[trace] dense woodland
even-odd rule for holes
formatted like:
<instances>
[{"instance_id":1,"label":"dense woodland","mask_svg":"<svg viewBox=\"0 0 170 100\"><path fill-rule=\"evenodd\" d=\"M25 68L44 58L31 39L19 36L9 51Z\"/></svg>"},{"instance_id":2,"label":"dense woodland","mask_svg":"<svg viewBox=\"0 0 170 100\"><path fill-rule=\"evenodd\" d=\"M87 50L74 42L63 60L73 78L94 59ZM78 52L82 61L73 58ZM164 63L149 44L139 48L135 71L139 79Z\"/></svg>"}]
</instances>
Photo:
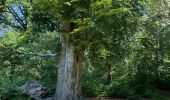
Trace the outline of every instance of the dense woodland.
<instances>
[{"instance_id":1,"label":"dense woodland","mask_svg":"<svg viewBox=\"0 0 170 100\"><path fill-rule=\"evenodd\" d=\"M119 98L127 100L143 100L143 98L151 100L170 100L170 0L0 0L0 100L32 100L31 96L29 95L22 89L20 87L29 81L35 81L46 87L48 91L48 94L43 100L47 97L51 97L51 100L80 100L88 98L93 98L104 97L108 97L112 100ZM169 97L164 95L169 93Z\"/></svg>"}]
</instances>

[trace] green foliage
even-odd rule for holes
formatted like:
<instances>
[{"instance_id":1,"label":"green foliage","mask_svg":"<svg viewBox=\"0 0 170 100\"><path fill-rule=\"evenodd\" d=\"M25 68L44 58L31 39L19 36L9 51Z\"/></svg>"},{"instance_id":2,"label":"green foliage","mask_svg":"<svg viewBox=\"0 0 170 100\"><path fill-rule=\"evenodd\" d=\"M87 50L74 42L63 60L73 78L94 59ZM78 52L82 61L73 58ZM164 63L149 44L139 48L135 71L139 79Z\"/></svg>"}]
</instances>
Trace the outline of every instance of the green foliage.
<instances>
[{"instance_id":1,"label":"green foliage","mask_svg":"<svg viewBox=\"0 0 170 100\"><path fill-rule=\"evenodd\" d=\"M79 48L85 50L84 54L82 87L83 95L92 97L95 96L105 96L127 98L130 100L139 100L144 97L149 98L153 98L156 100L163 100L164 98L159 94L155 92L156 88L167 90L170 90L170 44L169 24L170 20L168 15L169 11L168 1L163 0L152 0L148 1L144 0L29 0L0 0L0 30L6 29L9 31L0 37L0 99L23 100L29 100L25 94L17 88L29 80L38 80L49 89L51 95L54 94L56 85L57 69L59 64L61 44L59 38L63 31L65 31L64 23L67 18L74 26L71 32L67 34L68 36L68 42L72 43L79 52ZM21 16L16 12L20 10Z\"/></svg>"},{"instance_id":2,"label":"green foliage","mask_svg":"<svg viewBox=\"0 0 170 100\"><path fill-rule=\"evenodd\" d=\"M52 95L55 91L55 87L56 81L57 74L56 76L58 60L55 60L59 58L60 57L51 57L45 54L52 54L57 52L55 51L59 51L60 46L56 46L59 45L56 43L57 39L57 34L53 32L49 32L41 33L41 36L39 37L30 33L29 36L27 33L27 38L24 37L26 36L19 35L19 33L12 31L7 32L3 37L2 36L0 41L1 49L1 53L0 55L1 59L1 63L0 70L1 68L0 74L1 78L0 91L1 96L0 97L1 99L18 100L29 100L29 98L22 91L18 90L18 87L22 86L26 81L33 80L41 80L42 84L47 87ZM27 41L28 38L33 41ZM34 37L37 37L35 41ZM44 39L47 38L49 39Z\"/></svg>"},{"instance_id":3,"label":"green foliage","mask_svg":"<svg viewBox=\"0 0 170 100\"><path fill-rule=\"evenodd\" d=\"M16 79L12 81L7 79L5 79L5 78L0 80L1 81L0 84L0 98L3 100L7 100L5 99L11 100L11 97L12 98L19 96L25 95L23 94L24 93L20 91L18 87L19 87L23 84L25 79L23 78L25 77L17 77ZM1 78L2 76L3 75L0 76ZM15 99L12 99L13 100Z\"/></svg>"}]
</instances>

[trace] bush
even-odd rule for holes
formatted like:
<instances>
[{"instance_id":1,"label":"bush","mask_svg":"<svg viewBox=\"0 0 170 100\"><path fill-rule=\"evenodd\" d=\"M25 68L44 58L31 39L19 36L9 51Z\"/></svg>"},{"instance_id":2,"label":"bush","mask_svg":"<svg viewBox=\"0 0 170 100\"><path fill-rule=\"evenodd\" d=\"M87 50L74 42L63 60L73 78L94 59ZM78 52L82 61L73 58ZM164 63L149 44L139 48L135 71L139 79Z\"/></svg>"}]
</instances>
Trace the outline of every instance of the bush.
<instances>
[{"instance_id":1,"label":"bush","mask_svg":"<svg viewBox=\"0 0 170 100\"><path fill-rule=\"evenodd\" d=\"M16 95L18 97L24 94L23 93L23 92L19 90L19 88L18 87L22 85L24 81L25 80L21 77L19 77L13 80L10 80L6 79L8 80L2 79L4 80L0 82L0 99L3 100L12 100L10 99L14 100L13 99Z\"/></svg>"},{"instance_id":2,"label":"bush","mask_svg":"<svg viewBox=\"0 0 170 100\"><path fill-rule=\"evenodd\" d=\"M87 81L82 84L82 89L84 96L91 97L98 96L95 94L96 90L96 84L92 82Z\"/></svg>"},{"instance_id":3,"label":"bush","mask_svg":"<svg viewBox=\"0 0 170 100\"><path fill-rule=\"evenodd\" d=\"M107 93L108 96L117 97L122 97L123 98L128 96L129 94L129 90L130 92L128 85L123 83L119 83L115 81L116 82L112 82L108 88Z\"/></svg>"}]
</instances>

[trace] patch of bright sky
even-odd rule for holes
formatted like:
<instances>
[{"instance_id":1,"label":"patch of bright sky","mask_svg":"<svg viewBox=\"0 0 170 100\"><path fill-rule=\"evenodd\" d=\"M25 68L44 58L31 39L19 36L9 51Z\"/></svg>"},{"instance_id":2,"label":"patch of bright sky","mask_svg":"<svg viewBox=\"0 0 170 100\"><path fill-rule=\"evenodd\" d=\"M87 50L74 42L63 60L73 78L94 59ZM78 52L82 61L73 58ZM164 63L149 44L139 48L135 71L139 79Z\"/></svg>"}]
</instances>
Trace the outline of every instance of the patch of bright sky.
<instances>
[{"instance_id":1,"label":"patch of bright sky","mask_svg":"<svg viewBox=\"0 0 170 100\"><path fill-rule=\"evenodd\" d=\"M22 5L18 4L15 4L11 5L11 6L15 12L20 18L23 22L25 25L24 15L23 15L21 10L23 9ZM10 25L9 27L1 29L0 30L0 36L1 36L7 32L9 32L7 31L11 29ZM21 26L19 23L18 24L16 20L15 22L14 16L12 20L11 18L11 22L12 22L16 25ZM0 28L2 25L3 24L0 24Z\"/></svg>"}]
</instances>

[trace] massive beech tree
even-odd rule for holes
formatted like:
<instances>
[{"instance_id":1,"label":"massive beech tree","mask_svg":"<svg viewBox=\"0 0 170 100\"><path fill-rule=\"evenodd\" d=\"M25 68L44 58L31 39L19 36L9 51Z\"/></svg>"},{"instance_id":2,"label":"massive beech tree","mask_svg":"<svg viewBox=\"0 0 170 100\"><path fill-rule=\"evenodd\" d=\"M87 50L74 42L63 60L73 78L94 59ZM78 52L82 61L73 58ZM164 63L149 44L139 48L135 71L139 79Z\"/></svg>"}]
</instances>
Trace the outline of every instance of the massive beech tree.
<instances>
[{"instance_id":1,"label":"massive beech tree","mask_svg":"<svg viewBox=\"0 0 170 100\"><path fill-rule=\"evenodd\" d=\"M149 93L151 91L146 87L161 80L165 81L169 78L169 74L164 74L164 73L169 71L168 65L169 63L169 23L169 4L168 2L162 5L166 0L148 0L150 1L142 0L0 0L0 29L6 28L13 29L12 28L16 29L15 31L22 34L19 34L12 31L5 35L0 42L1 46L0 54L2 65L0 66L6 65L10 68L6 71L9 71L9 79L13 81L16 77L16 65L20 67L22 63L24 66L32 66L32 62L40 61L39 65L34 64L34 69L38 69L38 67L42 67L46 58L43 62L42 57L56 56L56 54L45 54L28 52L33 49L53 53L58 50L51 50L47 47L41 47L44 42L39 46L31 42L31 47L23 47L19 44L25 43L24 46L28 45L30 39L34 40L36 37L39 44L41 41L37 38L42 38L41 40L45 40L47 39L40 36L37 32L53 31L60 36L60 43L55 45L60 45L61 53L59 54L60 58L60 63L58 69L58 74L56 92L53 98L55 100L81 100L81 80L83 56L89 57L87 62L91 66L97 66L98 68L94 70L97 73L95 77L102 77L108 82L103 82L105 87L99 85L100 90L102 90L102 96L104 88L108 92L115 93L119 90L126 90L120 95L133 96L136 100L136 96ZM120 80L125 84L118 85L112 84L115 77ZM112 74L112 72L119 74L124 74L125 77L130 79L123 79ZM127 56L120 65L115 65L120 61L117 61L124 56ZM51 63L55 64L51 61L46 63L49 69L51 67ZM119 71L113 69L113 67L118 67L120 67ZM99 89L96 85L100 81L95 81L95 88ZM5 91L0 88L0 96ZM19 49L25 50L27 52L18 52ZM23 73L25 70L21 69L17 69ZM43 76L47 75L43 72L46 70L42 70ZM159 73L163 73L163 77L162 79ZM86 88L90 85L87 81ZM28 56L28 55L32 56L30 61ZM8 42L12 37L14 40ZM37 33L39 36L33 37ZM44 37L51 36L46 34ZM29 68L23 68L27 71ZM37 73L40 71L36 71L32 73ZM57 63L59 59L55 59ZM6 95L10 95L8 91ZM23 60L28 58L28 61ZM116 81L119 84L122 82ZM122 50L128 50L129 50L125 52ZM128 78L126 75L128 71ZM138 25L141 21L142 24ZM0 80L6 80L5 78ZM33 55L36 56L34 59ZM46 73L51 74L47 71ZM129 67L127 72L127 67ZM42 76L38 74L37 76ZM3 81L1 82L7 84ZM156 3L152 3L156 1Z\"/></svg>"},{"instance_id":2,"label":"massive beech tree","mask_svg":"<svg viewBox=\"0 0 170 100\"><path fill-rule=\"evenodd\" d=\"M63 27L64 27L60 33L60 40L62 45L61 48L61 54L60 65L58 71L58 77L56 93L54 97L55 100L79 100L82 98L81 95L81 74L83 57L84 53L84 49L90 46L90 43L95 43L93 42L104 40L108 38L108 34L111 36L110 41L114 40L119 43L117 45L121 44L120 40L124 39L125 35L129 33L127 30L131 28L129 26L133 25L135 23L126 17L130 16L132 17L137 15L139 9L135 8L137 5L140 6L140 2L130 2L132 1L123 2L111 0L92 1L76 0L69 1L65 0L59 0L58 3L58 10L60 16L61 14L61 18L63 21ZM106 44L109 44L109 41L105 41ZM137 12L133 12L133 10L137 10ZM111 42L110 45L113 43L114 44L115 43ZM127 3L128 5L125 4Z\"/></svg>"},{"instance_id":3,"label":"massive beech tree","mask_svg":"<svg viewBox=\"0 0 170 100\"><path fill-rule=\"evenodd\" d=\"M133 1L129 0L125 1L117 0L32 0L29 2L31 5L30 22L34 20L36 25L37 18L47 16L52 16L61 22L59 27L55 27L60 34L61 49L60 60L60 65L58 69L58 73L56 93L53 99L56 100L81 100L81 74L82 66L84 51L86 48L90 48L91 52L94 53L92 49L95 48L92 46L106 46L109 48L114 48L113 44L115 47L122 44L122 40L127 36L132 33L132 29L134 30L137 23L136 19L142 15L142 1ZM101 54L106 57L110 56L114 57L114 54L109 54L103 50L104 54ZM42 22L45 20L41 20ZM27 2L29 1L24 1Z\"/></svg>"}]
</instances>

